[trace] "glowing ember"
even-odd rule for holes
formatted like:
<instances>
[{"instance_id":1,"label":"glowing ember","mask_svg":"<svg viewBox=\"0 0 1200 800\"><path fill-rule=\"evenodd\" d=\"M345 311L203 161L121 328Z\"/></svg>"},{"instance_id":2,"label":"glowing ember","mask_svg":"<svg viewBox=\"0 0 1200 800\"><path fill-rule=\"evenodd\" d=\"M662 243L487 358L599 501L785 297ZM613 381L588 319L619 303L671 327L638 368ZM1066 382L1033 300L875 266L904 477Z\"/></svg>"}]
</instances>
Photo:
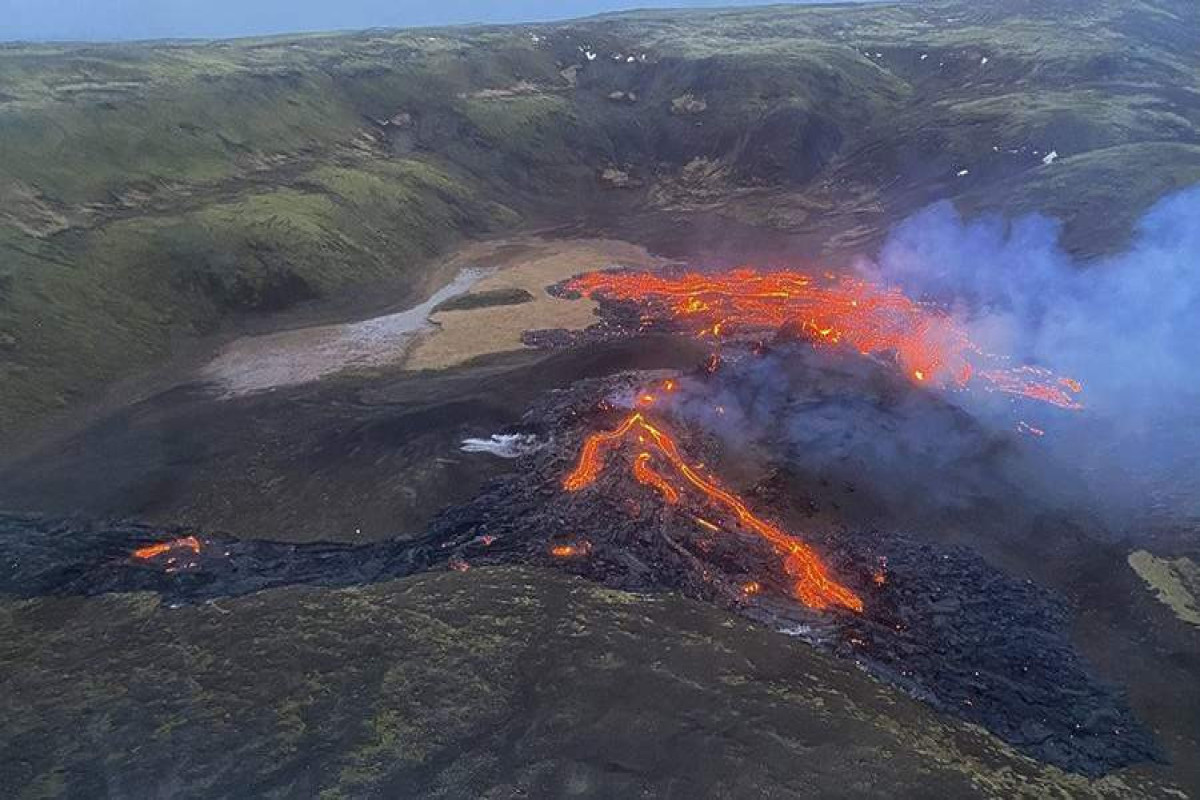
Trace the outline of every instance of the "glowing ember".
<instances>
[{"instance_id":1,"label":"glowing ember","mask_svg":"<svg viewBox=\"0 0 1200 800\"><path fill-rule=\"evenodd\" d=\"M686 484L698 491L709 504L732 514L743 527L763 538L783 559L784 570L793 578L793 594L803 603L817 609L840 606L856 611L862 611L862 601L854 592L833 580L815 552L802 542L753 514L738 496L700 475L684 459L672 437L645 417L643 411L634 411L614 430L593 434L584 441L577 466L562 482L567 491L579 491L593 484L603 468L606 451L628 439L641 440L647 447L635 457L633 471L638 481L659 491L668 503L677 503ZM664 461L683 482L677 485L650 467L650 461L656 456ZM715 532L721 531L717 525L697 517L697 523ZM564 556L573 555L568 546L559 546L550 551L556 556L562 547Z\"/></svg>"},{"instance_id":2,"label":"glowing ember","mask_svg":"<svg viewBox=\"0 0 1200 800\"><path fill-rule=\"evenodd\" d=\"M885 585L888 580L888 562L886 557L880 557L878 565L872 574L872 582L878 587Z\"/></svg>"},{"instance_id":3,"label":"glowing ember","mask_svg":"<svg viewBox=\"0 0 1200 800\"><path fill-rule=\"evenodd\" d=\"M1048 370L1038 367L1025 366L1007 370L990 370L981 372L980 376L990 382L990 389L1003 392L1022 395L1061 407L1075 410L1083 407L1072 396L1081 393L1082 388L1078 381L1056 376Z\"/></svg>"},{"instance_id":4,"label":"glowing ember","mask_svg":"<svg viewBox=\"0 0 1200 800\"><path fill-rule=\"evenodd\" d=\"M893 354L901 370L917 382L962 388L973 380L981 381L989 390L1018 395L1068 409L1080 409L1076 396L1083 388L1073 379L1059 377L1042 368L996 366L997 359L982 352L952 316L934 305L913 300L896 289L884 288L859 279L826 275L822 280L794 271L763 272L746 268L708 275L690 273L677 277L635 272L592 272L571 280L564 288L586 295L641 303L651 312L665 318L694 323L702 336L720 336L731 327L744 330L795 329L815 345L839 345L853 348L863 355ZM706 368L715 370L719 362L715 355Z\"/></svg>"},{"instance_id":5,"label":"glowing ember","mask_svg":"<svg viewBox=\"0 0 1200 800\"><path fill-rule=\"evenodd\" d=\"M1045 435L1045 431L1022 420L1018 423L1017 428L1018 432L1025 433L1037 437L1041 437Z\"/></svg>"},{"instance_id":6,"label":"glowing ember","mask_svg":"<svg viewBox=\"0 0 1200 800\"><path fill-rule=\"evenodd\" d=\"M198 538L194 536L189 536L136 549L131 553L134 558L140 560L152 560L162 555L184 549L191 550L193 554L199 554L202 546Z\"/></svg>"},{"instance_id":7,"label":"glowing ember","mask_svg":"<svg viewBox=\"0 0 1200 800\"><path fill-rule=\"evenodd\" d=\"M550 554L557 558L572 558L589 555L591 548L590 543L586 541L578 544L562 544L551 547Z\"/></svg>"}]
</instances>

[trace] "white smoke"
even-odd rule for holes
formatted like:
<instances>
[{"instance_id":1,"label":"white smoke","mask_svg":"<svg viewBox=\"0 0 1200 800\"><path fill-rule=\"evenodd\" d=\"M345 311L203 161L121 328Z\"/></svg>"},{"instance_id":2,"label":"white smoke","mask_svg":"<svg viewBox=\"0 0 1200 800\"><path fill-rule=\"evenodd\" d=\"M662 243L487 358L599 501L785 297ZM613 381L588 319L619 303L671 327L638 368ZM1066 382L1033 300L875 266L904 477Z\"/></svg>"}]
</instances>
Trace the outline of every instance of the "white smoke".
<instances>
[{"instance_id":1,"label":"white smoke","mask_svg":"<svg viewBox=\"0 0 1200 800\"><path fill-rule=\"evenodd\" d=\"M860 266L870 279L949 306L985 352L1009 355L1012 365L1035 364L1082 381L1084 410L1071 412L1029 399L981 391L953 391L913 385L883 364L846 353L775 343L765 357L729 358L713 380L688 379L667 405L675 413L720 436L733 448L759 443L781 452L800 473L833 485L852 484L873 498L881 519L987 521L990 509L1038 515L1038 509L1063 509L1118 536L1158 525L1189 524L1200 516L1200 188L1163 199L1145 215L1125 253L1085 262L1072 258L1059 244L1060 225L1042 216L963 220L948 202L925 209L897 227L875 259ZM1029 426L1045 430L1044 438L1029 435Z\"/></svg>"},{"instance_id":2,"label":"white smoke","mask_svg":"<svg viewBox=\"0 0 1200 800\"><path fill-rule=\"evenodd\" d=\"M907 292L949 303L968 326L976 342L990 352L1011 354L1015 361L1040 364L1084 382L1083 414L1049 414L1046 446L1064 461L1077 467L1101 500L1127 511L1194 515L1200 511L1200 187L1161 199L1141 220L1129 248L1120 254L1084 262L1074 259L1059 246L1059 224L1036 214L1009 222L994 216L965 221L948 202L935 205L904 222L893 232L876 260L860 266L873 279L902 287ZM961 402L979 414L985 413L979 400L968 396Z\"/></svg>"}]
</instances>

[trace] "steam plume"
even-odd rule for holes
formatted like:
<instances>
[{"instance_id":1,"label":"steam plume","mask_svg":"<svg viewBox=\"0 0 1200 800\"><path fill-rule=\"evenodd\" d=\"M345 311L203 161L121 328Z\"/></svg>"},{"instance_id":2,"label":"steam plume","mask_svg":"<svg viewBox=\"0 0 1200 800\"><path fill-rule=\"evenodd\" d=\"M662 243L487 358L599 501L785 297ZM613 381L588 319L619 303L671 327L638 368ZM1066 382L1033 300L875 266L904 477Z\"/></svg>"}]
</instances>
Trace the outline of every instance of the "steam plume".
<instances>
[{"instance_id":1,"label":"steam plume","mask_svg":"<svg viewBox=\"0 0 1200 800\"><path fill-rule=\"evenodd\" d=\"M1010 509L1038 504L1088 510L1101 525L1117 533L1200 517L1200 188L1165 198L1145 215L1125 253L1087 262L1076 260L1059 245L1060 224L1040 215L1008 221L996 216L965 221L948 202L932 206L899 225L874 260L858 265L869 280L947 305L983 351L1007 356L1012 366L1041 365L1082 380L1084 411L1071 412L988 391L942 391L914 385L868 361L777 342L767 358L731 359L715 381L687 381L673 403L679 412L738 445L761 442L784 448L789 462L811 476L869 487L884 518L901 520L904 507L918 511L909 521L927 519L928 510L978 520L980 506ZM1046 430L1044 439L1026 435Z\"/></svg>"},{"instance_id":2,"label":"steam plume","mask_svg":"<svg viewBox=\"0 0 1200 800\"><path fill-rule=\"evenodd\" d=\"M1059 244L1060 224L1043 216L1027 216L1008 223L995 215L965 222L948 202L932 206L899 225L875 260L860 267L874 278L954 305L978 344L995 352L1012 353L1017 359L1047 365L1080 379L1086 388L1087 414L1053 421L1046 446L1081 470L1097 495L1123 511L1197 514L1200 477L1200 187L1164 198L1143 217L1126 252L1088 262L1074 260Z\"/></svg>"}]
</instances>

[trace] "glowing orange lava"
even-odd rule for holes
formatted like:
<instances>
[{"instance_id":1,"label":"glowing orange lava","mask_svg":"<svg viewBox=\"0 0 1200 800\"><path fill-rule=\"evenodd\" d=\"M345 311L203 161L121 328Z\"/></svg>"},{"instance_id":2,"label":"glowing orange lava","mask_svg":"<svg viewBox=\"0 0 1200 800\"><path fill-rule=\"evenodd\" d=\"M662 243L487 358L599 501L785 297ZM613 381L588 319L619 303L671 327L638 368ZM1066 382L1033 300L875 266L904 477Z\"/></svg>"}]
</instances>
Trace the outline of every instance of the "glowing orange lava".
<instances>
[{"instance_id":1,"label":"glowing orange lava","mask_svg":"<svg viewBox=\"0 0 1200 800\"><path fill-rule=\"evenodd\" d=\"M843 345L866 355L893 353L903 373L920 383L964 388L972 379L982 381L989 390L1018 395L1072 410L1082 407L1075 396L1083 389L1078 382L1035 367L996 367L996 359L982 352L954 318L939 307L911 299L897 289L881 287L856 278L827 275L821 280L795 271L764 272L743 268L722 273L669 276L643 272L591 272L571 280L565 288L588 296L601 295L613 300L637 301L674 319L694 321L702 336L718 336L732 326L745 330L790 328L798 331L816 345ZM975 362L981 362L988 369L976 370ZM712 360L708 370L716 369L717 361Z\"/></svg>"},{"instance_id":2,"label":"glowing orange lava","mask_svg":"<svg viewBox=\"0 0 1200 800\"><path fill-rule=\"evenodd\" d=\"M572 558L587 555L591 550L590 542L585 542L578 544L564 544L551 547L550 554L557 558Z\"/></svg>"},{"instance_id":3,"label":"glowing orange lava","mask_svg":"<svg viewBox=\"0 0 1200 800\"><path fill-rule=\"evenodd\" d=\"M140 560L152 560L161 555L180 549L189 549L195 554L199 554L201 550L201 542L194 536L189 536L136 549L132 553L133 557Z\"/></svg>"},{"instance_id":4,"label":"glowing orange lava","mask_svg":"<svg viewBox=\"0 0 1200 800\"><path fill-rule=\"evenodd\" d=\"M654 487L660 492L665 502L671 505L678 504L680 497L679 492L662 476L655 471L648 465L652 457L649 452L640 452L635 460L633 470L634 476L640 483Z\"/></svg>"},{"instance_id":5,"label":"glowing orange lava","mask_svg":"<svg viewBox=\"0 0 1200 800\"><path fill-rule=\"evenodd\" d=\"M635 479L659 491L668 503L679 502L682 486L676 486L660 473L651 469L649 463L655 455L664 459L679 477L696 490L712 505L732 514L742 526L763 538L782 556L784 569L794 579L793 593L796 598L816 610L838 605L859 612L863 607L862 600L852 591L831 578L817 554L802 542L753 514L740 497L700 475L684 459L672 437L645 417L643 411L634 411L614 430L594 434L585 440L576 468L562 481L566 491L579 491L593 484L603 469L605 452L631 437L636 441L639 437L648 447L635 457L633 469ZM714 524L696 517L698 522L714 531L721 530Z\"/></svg>"},{"instance_id":6,"label":"glowing orange lava","mask_svg":"<svg viewBox=\"0 0 1200 800\"><path fill-rule=\"evenodd\" d=\"M1078 409L1083 406L1072 397L1082 391L1081 385L1074 379L1056 376L1047 369L1031 366L1023 366L1004 370L993 369L981 372L980 376L989 382L991 390L1021 395L1068 409Z\"/></svg>"}]
</instances>

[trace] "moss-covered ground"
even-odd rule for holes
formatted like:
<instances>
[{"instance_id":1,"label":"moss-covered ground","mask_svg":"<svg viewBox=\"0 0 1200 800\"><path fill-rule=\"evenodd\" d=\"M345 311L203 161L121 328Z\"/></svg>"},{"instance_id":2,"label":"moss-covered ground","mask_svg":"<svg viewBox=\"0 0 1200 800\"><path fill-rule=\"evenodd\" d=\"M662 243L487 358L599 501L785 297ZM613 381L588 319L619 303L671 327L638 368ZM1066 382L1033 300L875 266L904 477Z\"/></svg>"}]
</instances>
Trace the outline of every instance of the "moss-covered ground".
<instances>
[{"instance_id":1,"label":"moss-covered ground","mask_svg":"<svg viewBox=\"0 0 1200 800\"><path fill-rule=\"evenodd\" d=\"M146 595L0 602L1 763L13 797L445 797L1019 797L1126 798L1171 796L1147 774L1123 774L1091 782L1027 760L980 730L947 719L810 647L693 601L613 592L572 577L521 568L442 573L347 590L289 589L172 610Z\"/></svg>"},{"instance_id":2,"label":"moss-covered ground","mask_svg":"<svg viewBox=\"0 0 1200 800\"><path fill-rule=\"evenodd\" d=\"M640 12L554 24L293 36L234 41L0 46L0 435L94 399L107 384L158 366L178 344L240 319L386 282L398 301L427 292L429 259L458 240L529 224L585 218L590 204L613 198L631 213L667 207L680 220L697 207L751 224L813 234L817 252L867 248L895 220L934 198L959 198L968 210L1047 211L1064 218L1067 245L1083 253L1119 247L1139 213L1165 191L1200 180L1200 19L1193 4L1174 0L969 3L943 0L917 4L761 8L696 12ZM628 190L605 189L604 171L628 176Z\"/></svg>"}]
</instances>

